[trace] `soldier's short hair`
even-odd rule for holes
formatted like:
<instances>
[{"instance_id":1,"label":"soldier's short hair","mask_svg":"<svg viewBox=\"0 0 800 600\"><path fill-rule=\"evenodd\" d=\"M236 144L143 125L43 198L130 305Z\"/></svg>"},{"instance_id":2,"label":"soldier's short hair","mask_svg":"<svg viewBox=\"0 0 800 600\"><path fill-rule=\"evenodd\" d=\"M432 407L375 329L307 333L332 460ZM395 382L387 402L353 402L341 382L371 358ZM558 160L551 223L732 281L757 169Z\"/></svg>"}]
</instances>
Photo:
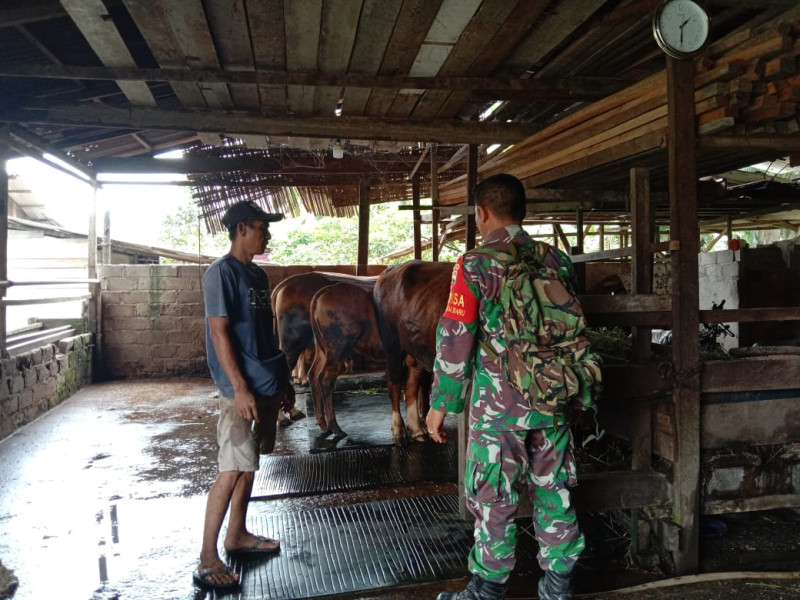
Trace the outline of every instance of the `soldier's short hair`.
<instances>
[{"instance_id":1,"label":"soldier's short hair","mask_svg":"<svg viewBox=\"0 0 800 600\"><path fill-rule=\"evenodd\" d=\"M526 214L526 202L524 186L518 178L508 174L498 174L489 177L480 182L475 189L476 205L487 207L496 217L512 219L517 222L522 222Z\"/></svg>"}]
</instances>

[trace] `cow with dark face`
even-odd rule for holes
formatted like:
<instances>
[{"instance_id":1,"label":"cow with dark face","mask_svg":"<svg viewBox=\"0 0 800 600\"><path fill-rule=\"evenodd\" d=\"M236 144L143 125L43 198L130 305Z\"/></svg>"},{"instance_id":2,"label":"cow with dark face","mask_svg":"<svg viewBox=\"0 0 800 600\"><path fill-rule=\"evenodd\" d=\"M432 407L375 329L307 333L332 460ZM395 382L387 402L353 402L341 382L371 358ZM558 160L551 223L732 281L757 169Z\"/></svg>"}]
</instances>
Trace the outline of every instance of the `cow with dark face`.
<instances>
[{"instance_id":1,"label":"cow with dark face","mask_svg":"<svg viewBox=\"0 0 800 600\"><path fill-rule=\"evenodd\" d=\"M277 335L280 347L286 355L290 371L294 371L301 356L310 354L314 348L314 337L310 317L310 305L315 294L324 287L338 282L348 282L371 292L377 277L360 277L344 274L325 272L310 272L289 277L278 284L272 292L272 305L276 320Z\"/></svg>"},{"instance_id":2,"label":"cow with dark face","mask_svg":"<svg viewBox=\"0 0 800 600\"><path fill-rule=\"evenodd\" d=\"M406 389L406 402L409 425L413 438L421 441L426 437L419 417L420 411L417 404L418 386L424 383L421 377L423 372L432 373L436 347L436 328L447 304L452 272L453 263L437 263L418 261L411 261L388 269L379 276L373 293L380 336L387 362L387 383L393 407L399 406L399 400L408 365L414 365L409 374Z\"/></svg>"}]
</instances>

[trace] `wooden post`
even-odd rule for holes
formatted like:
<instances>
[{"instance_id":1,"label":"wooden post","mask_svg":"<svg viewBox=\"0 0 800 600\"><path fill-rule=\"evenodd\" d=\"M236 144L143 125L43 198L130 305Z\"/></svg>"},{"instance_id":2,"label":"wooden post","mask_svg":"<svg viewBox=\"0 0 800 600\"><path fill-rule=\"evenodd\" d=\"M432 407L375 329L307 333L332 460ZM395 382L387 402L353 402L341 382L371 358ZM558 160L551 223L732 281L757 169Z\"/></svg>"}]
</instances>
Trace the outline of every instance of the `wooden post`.
<instances>
[{"instance_id":1,"label":"wooden post","mask_svg":"<svg viewBox=\"0 0 800 600\"><path fill-rule=\"evenodd\" d=\"M633 168L630 172L631 220L633 227L633 249L631 269L632 282L632 294L650 294L652 290L653 264L653 255L649 248L653 240L654 216L650 197L649 170L640 168ZM651 343L651 328L635 327L633 331L633 354L635 362L644 363L649 363ZM649 467L649 453L647 462Z\"/></svg>"},{"instance_id":2,"label":"wooden post","mask_svg":"<svg viewBox=\"0 0 800 600\"><path fill-rule=\"evenodd\" d=\"M363 276L367 275L369 240L370 191L371 181L367 178L363 176L360 180L359 191L359 213L358 246L356 275Z\"/></svg>"},{"instance_id":3,"label":"wooden post","mask_svg":"<svg viewBox=\"0 0 800 600\"><path fill-rule=\"evenodd\" d=\"M650 172L646 169L633 168L630 173L631 199L631 222L633 226L633 253L631 257L631 293L636 294L650 294L653 288L653 253L649 250L653 237L653 206L650 200ZM653 425L650 402L646 400L638 400L633 412L633 430L631 434L631 470L640 471L649 469L653 451ZM633 351L634 361L638 363L650 363L651 328L647 327L633 327ZM638 539L640 513L637 508L631 511L631 548L635 556L648 541Z\"/></svg>"},{"instance_id":4,"label":"wooden post","mask_svg":"<svg viewBox=\"0 0 800 600\"><path fill-rule=\"evenodd\" d=\"M92 197L89 208L89 217L87 241L87 248L88 252L87 261L87 278L92 279L97 278L97 230L96 225L97 189L94 185L92 188ZM88 302L88 332L94 334L97 332L96 323L96 304L98 288L95 284L89 284L90 291L92 295Z\"/></svg>"},{"instance_id":5,"label":"wooden post","mask_svg":"<svg viewBox=\"0 0 800 600\"><path fill-rule=\"evenodd\" d=\"M676 425L676 461L674 465L673 500L673 519L680 529L679 549L674 557L678 576L697 572L699 565L699 466L700 440L700 370L699 347L699 279L698 266L699 232L697 213L697 192L695 147L694 60L679 60L667 58L668 141L670 217L670 240L679 242L679 250L671 253L672 305L673 339L672 356L675 380L673 394Z\"/></svg>"},{"instance_id":6,"label":"wooden post","mask_svg":"<svg viewBox=\"0 0 800 600\"><path fill-rule=\"evenodd\" d=\"M599 250L604 252L605 248L605 227L602 223L599 227Z\"/></svg>"},{"instance_id":7,"label":"wooden post","mask_svg":"<svg viewBox=\"0 0 800 600\"><path fill-rule=\"evenodd\" d=\"M727 226L726 228L728 240L728 246L730 246L730 244L733 239L733 226L732 219L729 217L727 220Z\"/></svg>"},{"instance_id":8,"label":"wooden post","mask_svg":"<svg viewBox=\"0 0 800 600\"><path fill-rule=\"evenodd\" d=\"M562 245L565 252L568 253L570 252L571 245L569 242L568 238L564 232L560 224L556 223L554 227L557 237L560 241Z\"/></svg>"},{"instance_id":9,"label":"wooden post","mask_svg":"<svg viewBox=\"0 0 800 600\"><path fill-rule=\"evenodd\" d=\"M654 217L650 195L649 170L641 168L633 168L630 172L630 187L633 254L631 260L632 294L650 294L652 290L653 256L649 245L653 241ZM650 469L652 457L652 424L651 403L646 400L639 400L634 409L631 439L632 452L631 463L632 470L639 471ZM633 327L633 362L643 364L650 362L651 338L651 329L646 327ZM639 537L641 514L639 508L631 510L631 548L634 556L645 550L649 541Z\"/></svg>"},{"instance_id":10,"label":"wooden post","mask_svg":"<svg viewBox=\"0 0 800 600\"><path fill-rule=\"evenodd\" d=\"M110 211L106 208L104 215L103 240L102 260L102 264L111 264L112 249L111 245L110 228Z\"/></svg>"},{"instance_id":11,"label":"wooden post","mask_svg":"<svg viewBox=\"0 0 800 600\"><path fill-rule=\"evenodd\" d=\"M559 238L558 234L557 225L553 223L553 242L552 244L554 248L558 249L559 245Z\"/></svg>"},{"instance_id":12,"label":"wooden post","mask_svg":"<svg viewBox=\"0 0 800 600\"><path fill-rule=\"evenodd\" d=\"M422 256L421 235L421 217L419 208L420 206L420 177L418 173L415 173L412 180L413 233L414 251L414 260L421 260Z\"/></svg>"},{"instance_id":13,"label":"wooden post","mask_svg":"<svg viewBox=\"0 0 800 600\"><path fill-rule=\"evenodd\" d=\"M88 332L92 334L94 349L92 364L92 381L96 381L96 375L100 374L101 369L99 364L102 353L101 348L103 344L100 340L101 328L100 319L101 290L99 284L89 283L91 297L88 301L87 321L88 327ZM90 203L88 237L87 277L94 280L97 276L97 229L96 225L97 217L97 190L96 179L92 186L92 199ZM105 246L102 251L105 253Z\"/></svg>"},{"instance_id":14,"label":"wooden post","mask_svg":"<svg viewBox=\"0 0 800 600\"><path fill-rule=\"evenodd\" d=\"M584 230L583 226L584 222L583 214L583 210L579 208L576 212L576 244L572 249L572 254L583 254L584 250ZM575 266L575 275L577 286L578 293L585 293L586 283L586 263L580 263Z\"/></svg>"},{"instance_id":15,"label":"wooden post","mask_svg":"<svg viewBox=\"0 0 800 600\"><path fill-rule=\"evenodd\" d=\"M467 202L468 206L473 207L473 212L466 214L465 250L470 250L475 247L476 239L476 226L474 208L476 204L475 192L475 188L477 184L478 154L477 144L470 144L468 154L467 185Z\"/></svg>"},{"instance_id":16,"label":"wooden post","mask_svg":"<svg viewBox=\"0 0 800 600\"><path fill-rule=\"evenodd\" d=\"M7 170L7 150L6 146L0 146L0 281L8 281L8 224L9 202L9 180ZM7 289L3 284L0 288L0 358L8 357L7 346L7 319L6 306L2 301L5 297Z\"/></svg>"},{"instance_id":17,"label":"wooden post","mask_svg":"<svg viewBox=\"0 0 800 600\"><path fill-rule=\"evenodd\" d=\"M431 202L433 207L437 207L439 203L438 175L437 151L435 145L430 149L431 173ZM432 234L431 238L432 248L432 262L438 262L439 254L439 213L435 208L432 212Z\"/></svg>"}]
</instances>

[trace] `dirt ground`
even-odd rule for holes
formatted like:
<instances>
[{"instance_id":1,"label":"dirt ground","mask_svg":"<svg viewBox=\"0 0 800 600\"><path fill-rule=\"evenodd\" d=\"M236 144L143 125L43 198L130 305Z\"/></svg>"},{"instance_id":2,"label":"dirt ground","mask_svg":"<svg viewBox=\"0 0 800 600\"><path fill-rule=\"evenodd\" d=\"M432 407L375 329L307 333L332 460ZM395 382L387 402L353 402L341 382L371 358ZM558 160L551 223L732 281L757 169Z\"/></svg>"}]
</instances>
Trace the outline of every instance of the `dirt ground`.
<instances>
[{"instance_id":1,"label":"dirt ground","mask_svg":"<svg viewBox=\"0 0 800 600\"><path fill-rule=\"evenodd\" d=\"M20 580L14 599L73 598L77 600L204 599L192 585L190 574L196 564L205 496L216 475L216 402L209 379L107 383L88 387L40 419L0 442L0 559ZM601 516L581 516L587 526L588 548L579 565L578 590L579 598L654 600L683 598L768 599L800 598L800 579L739 579L686 584L622 594L612 591L662 579L661 575L635 567L627 555L627 534ZM705 571L800 571L800 512L784 510L721 516L727 527L725 535L702 540L702 563ZM255 517L276 513L418 495L455 493L456 483L439 483L252 502L250 514ZM405 600L436 597L438 591L462 589L466 579L341 596L348 599ZM308 419L279 430L278 453L289 454L305 451L311 423ZM509 586L508 599L534 598L538 569L520 564Z\"/></svg>"}]
</instances>

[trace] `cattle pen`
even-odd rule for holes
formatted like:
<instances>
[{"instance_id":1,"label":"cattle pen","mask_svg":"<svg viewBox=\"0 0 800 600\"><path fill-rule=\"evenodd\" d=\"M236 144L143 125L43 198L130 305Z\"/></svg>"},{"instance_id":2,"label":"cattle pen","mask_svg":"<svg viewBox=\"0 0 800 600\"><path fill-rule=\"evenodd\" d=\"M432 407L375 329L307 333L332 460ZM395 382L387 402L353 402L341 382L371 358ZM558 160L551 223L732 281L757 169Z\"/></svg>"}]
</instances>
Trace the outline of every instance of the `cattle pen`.
<instances>
[{"instance_id":1,"label":"cattle pen","mask_svg":"<svg viewBox=\"0 0 800 600\"><path fill-rule=\"evenodd\" d=\"M574 498L591 547L577 567L584 597L770 597L770 591L800 597L800 196L800 8L795 0L705 0L711 39L695 53L677 58L664 53L653 38L653 16L672 0L286 0L274 2L203 0L33 0L0 7L0 82L0 598L207 597L192 585L206 487L213 481L216 401L206 362L202 277L214 256L117 240L96 194L122 181L168 175L169 185L190 189L200 227L219 234L225 209L243 198L288 216L357 217L355 264L261 265L276 292L304 280L288 312L282 347L301 365L305 351L325 348L325 315L343 316L404 339L414 305L400 305L399 314L369 303L389 272L370 256L370 205L392 202L413 221L412 235L384 258L439 262L447 245L463 251L479 246L473 189L481 178L505 172L520 178L527 193L526 229L570 255L588 325L605 360L597 428L579 451L582 470ZM311 385L296 384L298 404L309 417L280 427L275 454L262 456L250 516L255 530L284 540L281 556L266 561L231 559L244 575L240 592L211 598L420 598L463 587L471 533L464 506L465 417L447 419L451 442L439 447L419 428L431 355L400 343L390 352L364 334L335 359L310 368ZM87 210L85 235L52 223L41 202L5 167L18 157L30 157L83 183L86 197L59 199ZM528 499L520 500L518 566L507 597L531 599L538 575ZM64 305L75 314L11 325L15 310ZM444 290L427 280L418 296L429 311ZM751 232L774 233L771 243L757 246ZM405 421L397 408L405 384ZM344 361L355 359L355 373L345 373ZM398 371L415 377L397 384Z\"/></svg>"}]
</instances>

